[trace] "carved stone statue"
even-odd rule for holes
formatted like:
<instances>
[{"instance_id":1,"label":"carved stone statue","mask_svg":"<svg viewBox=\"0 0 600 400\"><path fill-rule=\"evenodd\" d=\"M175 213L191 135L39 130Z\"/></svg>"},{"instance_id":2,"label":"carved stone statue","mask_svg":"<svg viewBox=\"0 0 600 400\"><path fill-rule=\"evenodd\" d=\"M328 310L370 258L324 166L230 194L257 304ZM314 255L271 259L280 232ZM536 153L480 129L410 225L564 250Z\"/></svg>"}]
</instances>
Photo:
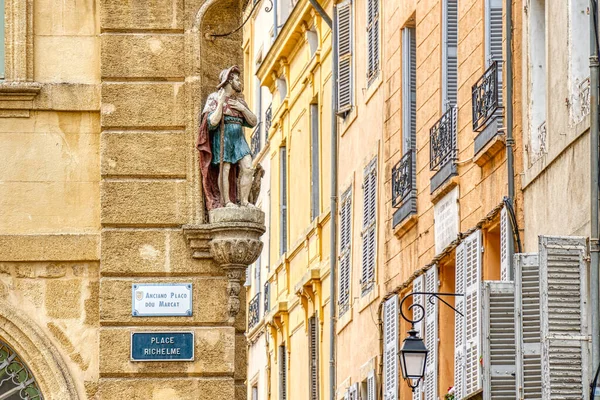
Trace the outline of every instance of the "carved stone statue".
<instances>
[{"instance_id":1,"label":"carved stone statue","mask_svg":"<svg viewBox=\"0 0 600 400\"><path fill-rule=\"evenodd\" d=\"M221 207L238 207L237 203L243 207L254 207L249 201L250 192L255 178L250 149L244 135L244 127L253 128L257 123L257 118L244 101L242 93L243 85L240 79L240 70L236 65L224 70L220 73L220 82L217 87L218 91L209 95L202 113L201 118L197 147L200 153L200 166L207 209L210 210Z\"/></svg>"}]
</instances>

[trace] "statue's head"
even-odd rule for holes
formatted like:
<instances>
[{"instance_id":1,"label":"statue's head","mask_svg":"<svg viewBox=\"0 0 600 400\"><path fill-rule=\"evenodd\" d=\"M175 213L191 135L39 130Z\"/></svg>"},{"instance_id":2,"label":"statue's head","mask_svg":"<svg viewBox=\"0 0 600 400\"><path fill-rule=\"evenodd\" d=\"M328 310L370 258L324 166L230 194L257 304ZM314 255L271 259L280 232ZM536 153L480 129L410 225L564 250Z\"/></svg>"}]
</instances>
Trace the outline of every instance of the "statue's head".
<instances>
[{"instance_id":1,"label":"statue's head","mask_svg":"<svg viewBox=\"0 0 600 400\"><path fill-rule=\"evenodd\" d=\"M235 65L221 71L219 78L220 78L220 82L216 89L223 88L230 84L233 90L239 93L243 91L243 86L240 75L240 70L238 66Z\"/></svg>"}]
</instances>

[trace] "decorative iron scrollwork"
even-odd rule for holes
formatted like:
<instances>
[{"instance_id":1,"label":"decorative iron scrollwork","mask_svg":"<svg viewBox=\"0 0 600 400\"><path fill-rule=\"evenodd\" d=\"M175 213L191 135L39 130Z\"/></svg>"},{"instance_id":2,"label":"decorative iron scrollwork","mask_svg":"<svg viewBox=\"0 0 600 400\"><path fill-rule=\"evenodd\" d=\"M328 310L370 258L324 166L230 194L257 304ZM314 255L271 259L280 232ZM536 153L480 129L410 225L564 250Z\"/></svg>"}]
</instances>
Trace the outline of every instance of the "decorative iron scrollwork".
<instances>
[{"instance_id":1,"label":"decorative iron scrollwork","mask_svg":"<svg viewBox=\"0 0 600 400\"><path fill-rule=\"evenodd\" d=\"M448 162L456 159L457 140L456 139L456 125L457 107L452 105L430 129L430 170L437 170Z\"/></svg>"},{"instance_id":2,"label":"decorative iron scrollwork","mask_svg":"<svg viewBox=\"0 0 600 400\"><path fill-rule=\"evenodd\" d=\"M261 123L259 123L255 128L252 134L251 139L251 148L252 158L254 158L257 156L261 149L261 139L260 135L261 127Z\"/></svg>"},{"instance_id":3,"label":"decorative iron scrollwork","mask_svg":"<svg viewBox=\"0 0 600 400\"><path fill-rule=\"evenodd\" d=\"M249 304L248 313L248 330L252 329L259 322L260 316L260 311L259 307L260 301L260 293L257 293L252 299Z\"/></svg>"},{"instance_id":4,"label":"decorative iron scrollwork","mask_svg":"<svg viewBox=\"0 0 600 400\"><path fill-rule=\"evenodd\" d=\"M393 207L399 207L406 197L410 195L413 189L414 167L414 150L409 150L392 169L392 203Z\"/></svg>"},{"instance_id":5,"label":"decorative iron scrollwork","mask_svg":"<svg viewBox=\"0 0 600 400\"><path fill-rule=\"evenodd\" d=\"M480 79L472 86L472 118L474 131L479 131L485 124L496 112L500 108L499 95L499 73L498 62L494 61L484 73Z\"/></svg>"},{"instance_id":6,"label":"decorative iron scrollwork","mask_svg":"<svg viewBox=\"0 0 600 400\"><path fill-rule=\"evenodd\" d=\"M6 344L0 341L0 398L5 399L15 399L19 398L23 400L44 400L34 376L26 365L12 349Z\"/></svg>"},{"instance_id":7,"label":"decorative iron scrollwork","mask_svg":"<svg viewBox=\"0 0 600 400\"><path fill-rule=\"evenodd\" d=\"M270 129L272 122L272 103L267 109L265 113L265 136L268 137L268 133Z\"/></svg>"}]
</instances>

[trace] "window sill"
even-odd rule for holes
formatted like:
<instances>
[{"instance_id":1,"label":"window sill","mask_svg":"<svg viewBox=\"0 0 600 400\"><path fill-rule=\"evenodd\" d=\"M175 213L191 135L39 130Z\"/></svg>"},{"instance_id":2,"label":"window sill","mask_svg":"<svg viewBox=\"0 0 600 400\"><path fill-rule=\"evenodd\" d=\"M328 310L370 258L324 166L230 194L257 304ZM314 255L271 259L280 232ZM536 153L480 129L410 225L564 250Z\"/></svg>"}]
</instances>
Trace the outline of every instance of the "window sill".
<instances>
[{"instance_id":1,"label":"window sill","mask_svg":"<svg viewBox=\"0 0 600 400\"><path fill-rule=\"evenodd\" d=\"M458 185L459 180L456 163L450 162L443 167L432 177L431 182L431 201L434 205L436 203L456 186ZM434 185L434 178L441 178L441 183Z\"/></svg>"},{"instance_id":2,"label":"window sill","mask_svg":"<svg viewBox=\"0 0 600 400\"><path fill-rule=\"evenodd\" d=\"M336 334L340 334L343 329L352 321L352 305L350 305L350 306L346 312L342 316L338 318L336 326Z\"/></svg>"},{"instance_id":3,"label":"window sill","mask_svg":"<svg viewBox=\"0 0 600 400\"><path fill-rule=\"evenodd\" d=\"M33 100L41 91L41 84L32 82L2 82L0 85L0 117L15 117L26 118L30 116L30 110L33 109Z\"/></svg>"},{"instance_id":4,"label":"window sill","mask_svg":"<svg viewBox=\"0 0 600 400\"><path fill-rule=\"evenodd\" d=\"M373 282L373 285L369 292L363 296L359 299L358 308L358 312L360 313L363 311L378 298L379 298L379 288L377 284Z\"/></svg>"},{"instance_id":5,"label":"window sill","mask_svg":"<svg viewBox=\"0 0 600 400\"><path fill-rule=\"evenodd\" d=\"M351 110L349 111L345 117L346 118L340 118L341 120L339 132L340 137L343 137L357 117L358 113L358 108L357 106L353 106Z\"/></svg>"},{"instance_id":6,"label":"window sill","mask_svg":"<svg viewBox=\"0 0 600 400\"><path fill-rule=\"evenodd\" d=\"M399 239L404 235L412 228L417 224L418 220L418 217L416 213L412 214L407 218L393 227L393 232L395 236Z\"/></svg>"},{"instance_id":7,"label":"window sill","mask_svg":"<svg viewBox=\"0 0 600 400\"><path fill-rule=\"evenodd\" d=\"M369 83L368 84L367 88L364 89L364 97L365 95L364 104L368 104L371 99L378 90L381 85L383 80L381 71L379 71L374 79Z\"/></svg>"}]
</instances>

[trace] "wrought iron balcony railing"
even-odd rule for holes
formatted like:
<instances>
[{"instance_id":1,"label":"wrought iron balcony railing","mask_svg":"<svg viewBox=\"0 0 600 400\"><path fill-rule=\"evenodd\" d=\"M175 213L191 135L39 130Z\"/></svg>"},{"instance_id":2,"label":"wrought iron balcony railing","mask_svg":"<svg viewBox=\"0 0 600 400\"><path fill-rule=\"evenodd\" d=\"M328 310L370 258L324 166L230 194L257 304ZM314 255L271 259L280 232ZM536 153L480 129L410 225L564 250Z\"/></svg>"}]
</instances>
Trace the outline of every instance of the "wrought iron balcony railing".
<instances>
[{"instance_id":1,"label":"wrought iron balcony railing","mask_svg":"<svg viewBox=\"0 0 600 400\"><path fill-rule=\"evenodd\" d=\"M268 282L266 282L264 286L264 314L267 314L270 310L270 283Z\"/></svg>"},{"instance_id":2,"label":"wrought iron balcony railing","mask_svg":"<svg viewBox=\"0 0 600 400\"><path fill-rule=\"evenodd\" d=\"M414 150L409 150L392 169L392 204L395 208L399 207L406 198L410 195L413 190L414 168Z\"/></svg>"},{"instance_id":3,"label":"wrought iron balcony railing","mask_svg":"<svg viewBox=\"0 0 600 400\"><path fill-rule=\"evenodd\" d=\"M499 76L500 70L498 61L494 61L477 82L472 86L472 116L473 130L478 131L482 129L487 121L492 117L501 106L499 98Z\"/></svg>"},{"instance_id":4,"label":"wrought iron balcony railing","mask_svg":"<svg viewBox=\"0 0 600 400\"><path fill-rule=\"evenodd\" d=\"M252 329L259 322L260 312L259 306L260 302L260 293L257 293L252 299L249 304L248 311L248 329Z\"/></svg>"},{"instance_id":5,"label":"wrought iron balcony railing","mask_svg":"<svg viewBox=\"0 0 600 400\"><path fill-rule=\"evenodd\" d=\"M457 146L456 124L457 114L457 107L452 105L430 129L430 170L437 170L448 162L456 160Z\"/></svg>"},{"instance_id":6,"label":"wrought iron balcony railing","mask_svg":"<svg viewBox=\"0 0 600 400\"><path fill-rule=\"evenodd\" d=\"M251 148L252 158L255 158L257 156L261 149L261 135L260 137L261 129L261 123L258 123L255 128L251 136Z\"/></svg>"},{"instance_id":7,"label":"wrought iron balcony railing","mask_svg":"<svg viewBox=\"0 0 600 400\"><path fill-rule=\"evenodd\" d=\"M267 109L265 112L265 136L268 137L268 133L270 129L272 122L272 103Z\"/></svg>"}]
</instances>

